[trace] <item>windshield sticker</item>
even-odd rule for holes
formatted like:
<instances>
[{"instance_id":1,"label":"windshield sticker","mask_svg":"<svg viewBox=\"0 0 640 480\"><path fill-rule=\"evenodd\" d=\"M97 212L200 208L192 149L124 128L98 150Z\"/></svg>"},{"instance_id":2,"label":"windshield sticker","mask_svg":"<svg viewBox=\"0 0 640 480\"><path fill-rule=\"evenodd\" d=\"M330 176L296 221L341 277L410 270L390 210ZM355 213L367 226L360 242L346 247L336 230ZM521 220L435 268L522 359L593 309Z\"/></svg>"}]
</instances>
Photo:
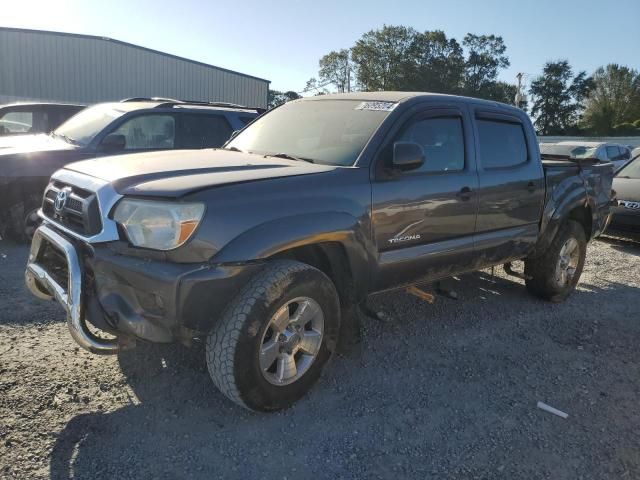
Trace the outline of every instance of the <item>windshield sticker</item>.
<instances>
[{"instance_id":1,"label":"windshield sticker","mask_svg":"<svg viewBox=\"0 0 640 480\"><path fill-rule=\"evenodd\" d=\"M363 110L384 111L392 111L397 105L397 103L392 102L374 101L369 102L363 102L354 108L357 110Z\"/></svg>"}]
</instances>

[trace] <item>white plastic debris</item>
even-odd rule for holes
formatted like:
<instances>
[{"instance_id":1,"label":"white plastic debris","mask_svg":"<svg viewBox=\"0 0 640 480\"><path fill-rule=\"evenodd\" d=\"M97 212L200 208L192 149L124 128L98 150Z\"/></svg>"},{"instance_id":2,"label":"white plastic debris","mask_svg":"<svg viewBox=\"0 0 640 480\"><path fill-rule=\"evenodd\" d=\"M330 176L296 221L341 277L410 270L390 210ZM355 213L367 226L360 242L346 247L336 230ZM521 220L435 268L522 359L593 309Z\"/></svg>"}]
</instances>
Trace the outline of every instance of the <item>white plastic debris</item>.
<instances>
[{"instance_id":1,"label":"white plastic debris","mask_svg":"<svg viewBox=\"0 0 640 480\"><path fill-rule=\"evenodd\" d=\"M544 403L538 400L537 407L540 408L540 409L558 416L564 419L568 418L568 414L551 406Z\"/></svg>"}]
</instances>

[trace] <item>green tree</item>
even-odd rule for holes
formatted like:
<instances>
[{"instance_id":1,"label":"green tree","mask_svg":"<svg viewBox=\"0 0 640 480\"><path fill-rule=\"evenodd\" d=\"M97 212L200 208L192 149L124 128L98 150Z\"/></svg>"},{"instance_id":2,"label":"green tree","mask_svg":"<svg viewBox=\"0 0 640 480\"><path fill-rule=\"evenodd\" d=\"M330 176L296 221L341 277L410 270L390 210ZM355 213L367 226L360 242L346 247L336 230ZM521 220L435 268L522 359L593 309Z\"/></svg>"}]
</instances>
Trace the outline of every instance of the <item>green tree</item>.
<instances>
[{"instance_id":1,"label":"green tree","mask_svg":"<svg viewBox=\"0 0 640 480\"><path fill-rule=\"evenodd\" d=\"M490 94L495 94L497 88L495 84L500 70L508 67L510 63L506 53L506 46L503 41L502 37L493 35L477 35L469 33L464 37L463 45L466 49L467 53L464 76L464 90L467 95L483 98L488 98ZM513 98L508 101L513 103Z\"/></svg>"},{"instance_id":2,"label":"green tree","mask_svg":"<svg viewBox=\"0 0 640 480\"><path fill-rule=\"evenodd\" d=\"M316 78L312 77L306 83L303 93L311 93L315 96L322 95L329 93L329 91L325 88L324 84L319 84Z\"/></svg>"},{"instance_id":3,"label":"green tree","mask_svg":"<svg viewBox=\"0 0 640 480\"><path fill-rule=\"evenodd\" d=\"M412 90L451 94L460 92L464 81L465 61L462 48L455 38L448 38L443 31L437 30L415 34L411 51L412 60L414 63L408 87Z\"/></svg>"},{"instance_id":4,"label":"green tree","mask_svg":"<svg viewBox=\"0 0 640 480\"><path fill-rule=\"evenodd\" d=\"M583 123L588 130L596 135L608 135L623 131L615 126L630 123L640 118L640 76L637 71L628 67L615 64L610 64L605 67L598 68L593 75L593 88L591 88L585 101L585 111L583 117Z\"/></svg>"},{"instance_id":5,"label":"green tree","mask_svg":"<svg viewBox=\"0 0 640 480\"><path fill-rule=\"evenodd\" d=\"M490 82L484 85L480 93L479 98L515 105L515 99L517 92L517 85L501 81L493 81L495 82ZM526 110L526 105L524 105L524 109Z\"/></svg>"},{"instance_id":6,"label":"green tree","mask_svg":"<svg viewBox=\"0 0 640 480\"><path fill-rule=\"evenodd\" d=\"M415 30L409 27L384 25L382 29L369 31L360 38L351 49L353 63L356 69L356 77L359 87L366 91L393 90L407 90L413 77L412 72L414 65L414 42L416 34Z\"/></svg>"},{"instance_id":7,"label":"green tree","mask_svg":"<svg viewBox=\"0 0 640 480\"><path fill-rule=\"evenodd\" d=\"M319 61L319 75L320 81L324 84L331 84L335 85L339 93L351 91L352 69L353 71L350 52L348 49L342 49L338 51L333 51L323 56Z\"/></svg>"},{"instance_id":8,"label":"green tree","mask_svg":"<svg viewBox=\"0 0 640 480\"><path fill-rule=\"evenodd\" d=\"M299 94L293 91L288 91L284 92L270 89L268 92L268 108L270 109L280 105L288 101L297 99L302 97Z\"/></svg>"},{"instance_id":9,"label":"green tree","mask_svg":"<svg viewBox=\"0 0 640 480\"><path fill-rule=\"evenodd\" d=\"M567 59L555 62L547 62L544 66L542 75L538 77L531 83L530 92L533 102L531 113L535 120L534 124L538 132L542 135L555 135L573 133L577 130L577 124L582 108L582 102L591 87L591 81L584 71L575 76Z\"/></svg>"}]
</instances>

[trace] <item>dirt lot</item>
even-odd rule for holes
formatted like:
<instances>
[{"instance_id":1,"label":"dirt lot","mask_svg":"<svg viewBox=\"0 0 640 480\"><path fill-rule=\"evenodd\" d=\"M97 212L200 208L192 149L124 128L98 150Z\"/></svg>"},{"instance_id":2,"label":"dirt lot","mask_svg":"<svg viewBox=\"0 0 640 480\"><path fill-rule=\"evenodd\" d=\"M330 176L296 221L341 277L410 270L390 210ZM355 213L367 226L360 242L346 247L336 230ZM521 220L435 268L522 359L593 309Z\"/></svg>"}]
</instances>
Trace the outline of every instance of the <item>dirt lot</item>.
<instances>
[{"instance_id":1,"label":"dirt lot","mask_svg":"<svg viewBox=\"0 0 640 480\"><path fill-rule=\"evenodd\" d=\"M0 478L9 478L363 478L528 478L640 478L640 348L640 244L610 240L593 243L579 291L562 305L550 305L528 296L520 281L482 272L451 281L460 299L438 298L433 306L405 293L384 294L370 301L374 308L389 313L389 322L365 319L361 352L337 359L312 393L288 411L270 415L253 414L236 407L215 390L204 367L201 349L188 350L175 346L138 348L115 357L96 357L73 345L58 305L32 300L23 287L22 274L28 250L0 241ZM539 400L570 413L566 420L535 408Z\"/></svg>"}]
</instances>

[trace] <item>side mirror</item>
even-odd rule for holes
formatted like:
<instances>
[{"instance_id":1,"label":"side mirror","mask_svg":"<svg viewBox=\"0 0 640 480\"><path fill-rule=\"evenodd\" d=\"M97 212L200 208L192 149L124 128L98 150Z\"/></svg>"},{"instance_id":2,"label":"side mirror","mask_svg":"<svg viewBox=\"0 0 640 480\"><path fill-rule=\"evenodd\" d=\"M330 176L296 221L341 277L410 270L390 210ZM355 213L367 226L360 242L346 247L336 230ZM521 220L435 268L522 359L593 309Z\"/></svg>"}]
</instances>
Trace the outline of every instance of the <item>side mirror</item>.
<instances>
[{"instance_id":1,"label":"side mirror","mask_svg":"<svg viewBox=\"0 0 640 480\"><path fill-rule=\"evenodd\" d=\"M126 145L126 140L124 135L120 134L108 134L102 141L100 145L100 150L108 152L112 152L124 150Z\"/></svg>"},{"instance_id":2,"label":"side mirror","mask_svg":"<svg viewBox=\"0 0 640 480\"><path fill-rule=\"evenodd\" d=\"M393 144L393 167L405 171L417 169L423 165L425 161L425 155L422 146L413 142L398 141Z\"/></svg>"}]
</instances>

